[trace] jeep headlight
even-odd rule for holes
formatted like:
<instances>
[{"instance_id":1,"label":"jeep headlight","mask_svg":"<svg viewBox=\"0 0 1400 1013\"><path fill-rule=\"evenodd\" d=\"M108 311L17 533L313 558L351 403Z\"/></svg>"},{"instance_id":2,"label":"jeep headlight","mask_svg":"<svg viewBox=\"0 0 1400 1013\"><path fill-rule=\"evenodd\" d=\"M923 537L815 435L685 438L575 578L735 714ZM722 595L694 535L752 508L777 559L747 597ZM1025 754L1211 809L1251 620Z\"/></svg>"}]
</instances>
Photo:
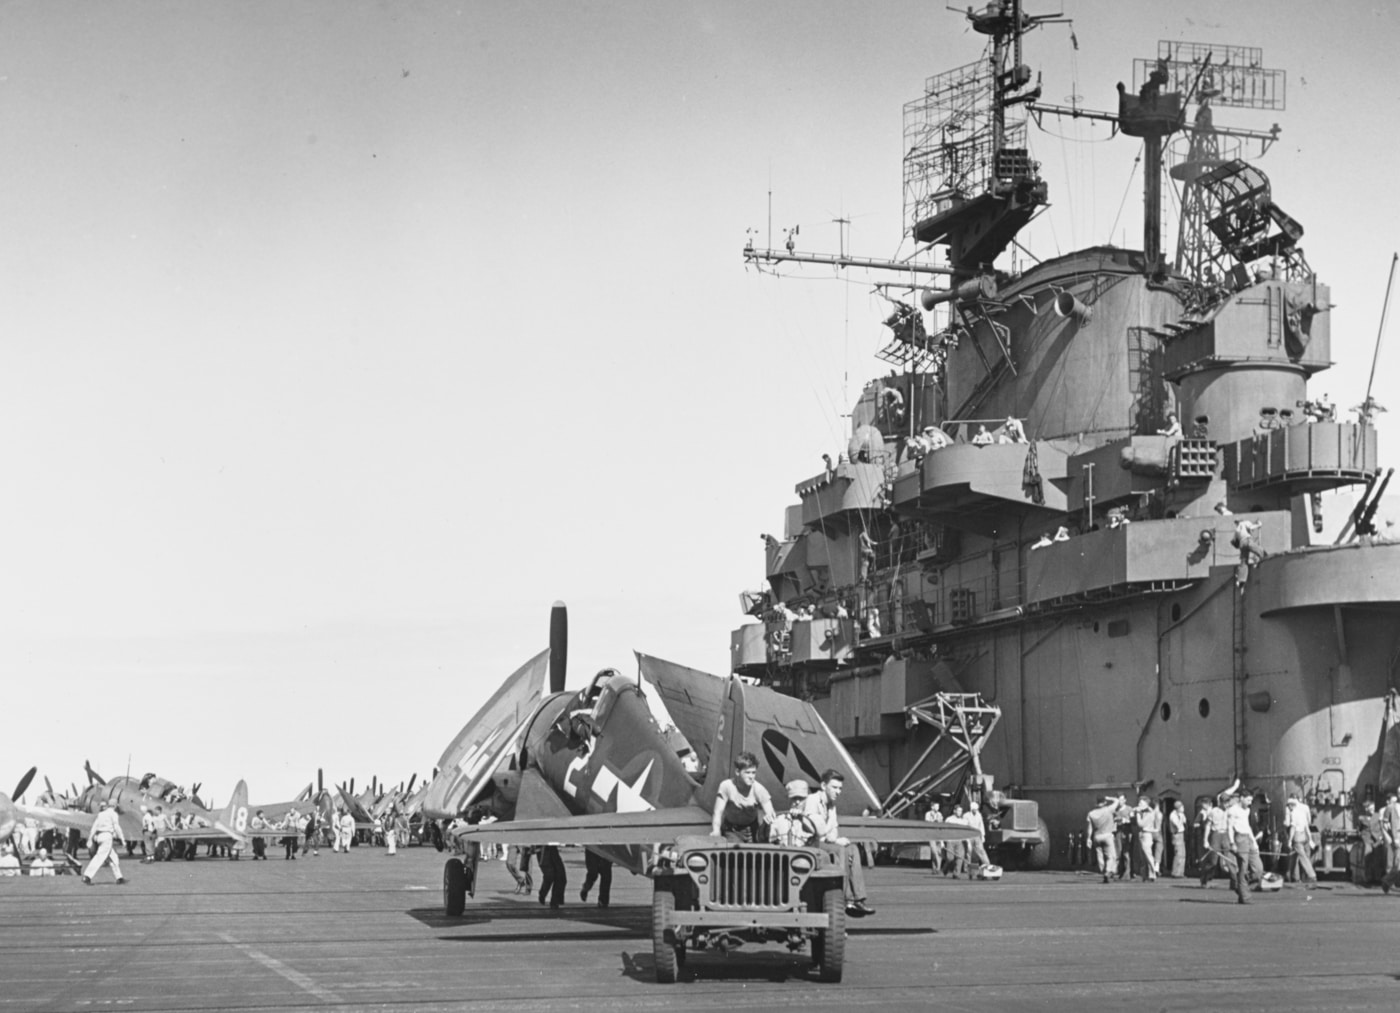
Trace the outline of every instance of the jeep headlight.
<instances>
[{"instance_id":1,"label":"jeep headlight","mask_svg":"<svg viewBox=\"0 0 1400 1013\"><path fill-rule=\"evenodd\" d=\"M807 854L800 854L792 857L790 863L790 867L793 872L800 874L806 874L811 872L813 867L812 859Z\"/></svg>"},{"instance_id":2,"label":"jeep headlight","mask_svg":"<svg viewBox=\"0 0 1400 1013\"><path fill-rule=\"evenodd\" d=\"M708 866L708 860L705 854L696 852L687 856L685 860L685 866L690 872L697 873L704 872Z\"/></svg>"}]
</instances>

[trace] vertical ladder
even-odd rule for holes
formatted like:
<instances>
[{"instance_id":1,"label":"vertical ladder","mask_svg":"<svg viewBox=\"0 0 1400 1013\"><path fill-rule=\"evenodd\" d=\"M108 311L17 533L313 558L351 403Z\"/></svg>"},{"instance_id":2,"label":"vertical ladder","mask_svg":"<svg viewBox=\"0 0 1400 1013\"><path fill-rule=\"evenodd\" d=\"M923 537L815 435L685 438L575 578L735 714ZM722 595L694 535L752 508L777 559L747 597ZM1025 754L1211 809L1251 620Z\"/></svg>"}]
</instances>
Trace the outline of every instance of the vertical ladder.
<instances>
[{"instance_id":1,"label":"vertical ladder","mask_svg":"<svg viewBox=\"0 0 1400 1013\"><path fill-rule=\"evenodd\" d=\"M1244 597L1246 584L1236 582L1233 595L1232 644L1235 725L1234 732L1235 762L1235 774L1242 779L1247 778L1246 761L1246 718L1248 707L1246 684L1247 674L1247 649L1245 630L1245 604Z\"/></svg>"}]
</instances>

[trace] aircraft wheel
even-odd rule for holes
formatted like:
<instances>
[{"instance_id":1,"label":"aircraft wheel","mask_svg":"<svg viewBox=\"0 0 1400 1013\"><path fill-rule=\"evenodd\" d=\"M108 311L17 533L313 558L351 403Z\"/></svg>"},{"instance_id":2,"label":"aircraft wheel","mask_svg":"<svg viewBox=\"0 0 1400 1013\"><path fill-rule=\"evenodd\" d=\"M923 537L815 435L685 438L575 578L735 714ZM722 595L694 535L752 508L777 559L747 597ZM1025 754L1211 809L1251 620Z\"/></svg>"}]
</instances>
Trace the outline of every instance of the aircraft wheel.
<instances>
[{"instance_id":1,"label":"aircraft wheel","mask_svg":"<svg viewBox=\"0 0 1400 1013\"><path fill-rule=\"evenodd\" d=\"M465 865L461 859L453 858L447 861L444 867L443 890L444 909L446 915L454 917L462 915L465 908L468 885L468 873Z\"/></svg>"},{"instance_id":2,"label":"aircraft wheel","mask_svg":"<svg viewBox=\"0 0 1400 1013\"><path fill-rule=\"evenodd\" d=\"M823 912L827 917L827 927L818 930L813 945L814 958L819 958L819 976L821 981L834 983L842 980L846 934L846 915L844 889L834 888L826 891L823 897Z\"/></svg>"},{"instance_id":3,"label":"aircraft wheel","mask_svg":"<svg viewBox=\"0 0 1400 1013\"><path fill-rule=\"evenodd\" d=\"M1024 849L1019 867L1031 871L1041 871L1049 867L1051 855L1051 841L1047 823L1042 819L1037 819L1037 825L1038 841Z\"/></svg>"},{"instance_id":4,"label":"aircraft wheel","mask_svg":"<svg viewBox=\"0 0 1400 1013\"><path fill-rule=\"evenodd\" d=\"M684 948L668 942L665 937L665 929L675 910L675 895L669 888L658 883L654 888L652 922L653 950L656 981L661 984L671 984L677 980L679 966L684 960L682 955Z\"/></svg>"}]
</instances>

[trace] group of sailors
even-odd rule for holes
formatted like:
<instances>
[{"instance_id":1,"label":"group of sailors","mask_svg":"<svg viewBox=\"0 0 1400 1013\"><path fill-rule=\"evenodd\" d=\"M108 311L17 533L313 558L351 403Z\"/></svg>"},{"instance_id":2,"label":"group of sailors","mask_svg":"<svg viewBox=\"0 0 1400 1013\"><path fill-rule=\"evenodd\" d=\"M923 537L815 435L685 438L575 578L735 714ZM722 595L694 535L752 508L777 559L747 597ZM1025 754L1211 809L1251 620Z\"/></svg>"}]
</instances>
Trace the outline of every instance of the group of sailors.
<instances>
[{"instance_id":1,"label":"group of sailors","mask_svg":"<svg viewBox=\"0 0 1400 1013\"><path fill-rule=\"evenodd\" d=\"M954 802L948 815L943 814L940 804L934 801L924 814L925 821L949 823L972 828L978 836L967 841L930 841L930 870L932 874L953 877L983 878L994 866L985 850L986 822L977 803L965 806L960 802Z\"/></svg>"},{"instance_id":2,"label":"group of sailors","mask_svg":"<svg viewBox=\"0 0 1400 1013\"><path fill-rule=\"evenodd\" d=\"M1196 817L1188 828L1181 800L1158 801L1148 796L1140 797L1135 807L1129 807L1124 796L1103 796L1087 816L1084 842L1093 853L1104 882L1140 875L1147 882L1162 874L1182 879L1186 874L1189 852L1194 852L1193 872L1204 889L1219 875L1227 876L1240 904L1249 904L1248 893L1278 887L1284 880L1314 886L1317 879L1312 857L1321 842L1307 802L1294 792L1286 800L1281 840L1267 830L1262 814L1269 801L1262 794L1239 789L1238 782L1218 795L1199 798ZM1378 811L1374 800L1366 800L1356 821L1359 843L1353 855L1352 878L1359 885L1381 885L1385 893L1400 885L1400 796L1391 791L1383 810ZM1265 854L1282 874L1264 870ZM1161 872L1164 843L1171 872Z\"/></svg>"}]
</instances>

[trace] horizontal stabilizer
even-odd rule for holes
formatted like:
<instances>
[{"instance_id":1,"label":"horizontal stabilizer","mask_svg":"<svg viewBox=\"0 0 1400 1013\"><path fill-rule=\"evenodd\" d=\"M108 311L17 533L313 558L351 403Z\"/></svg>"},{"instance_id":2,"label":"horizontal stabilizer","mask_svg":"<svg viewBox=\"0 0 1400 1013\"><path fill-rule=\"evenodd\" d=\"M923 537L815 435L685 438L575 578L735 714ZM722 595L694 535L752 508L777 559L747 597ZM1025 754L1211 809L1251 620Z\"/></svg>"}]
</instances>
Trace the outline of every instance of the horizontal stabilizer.
<instances>
[{"instance_id":1,"label":"horizontal stabilizer","mask_svg":"<svg viewBox=\"0 0 1400 1013\"><path fill-rule=\"evenodd\" d=\"M554 844L597 845L642 845L671 842L681 835L708 835L711 825L710 815L698 806L624 813L603 813L563 818L518 820L466 826L452 832L461 841L497 842L521 845Z\"/></svg>"}]
</instances>

